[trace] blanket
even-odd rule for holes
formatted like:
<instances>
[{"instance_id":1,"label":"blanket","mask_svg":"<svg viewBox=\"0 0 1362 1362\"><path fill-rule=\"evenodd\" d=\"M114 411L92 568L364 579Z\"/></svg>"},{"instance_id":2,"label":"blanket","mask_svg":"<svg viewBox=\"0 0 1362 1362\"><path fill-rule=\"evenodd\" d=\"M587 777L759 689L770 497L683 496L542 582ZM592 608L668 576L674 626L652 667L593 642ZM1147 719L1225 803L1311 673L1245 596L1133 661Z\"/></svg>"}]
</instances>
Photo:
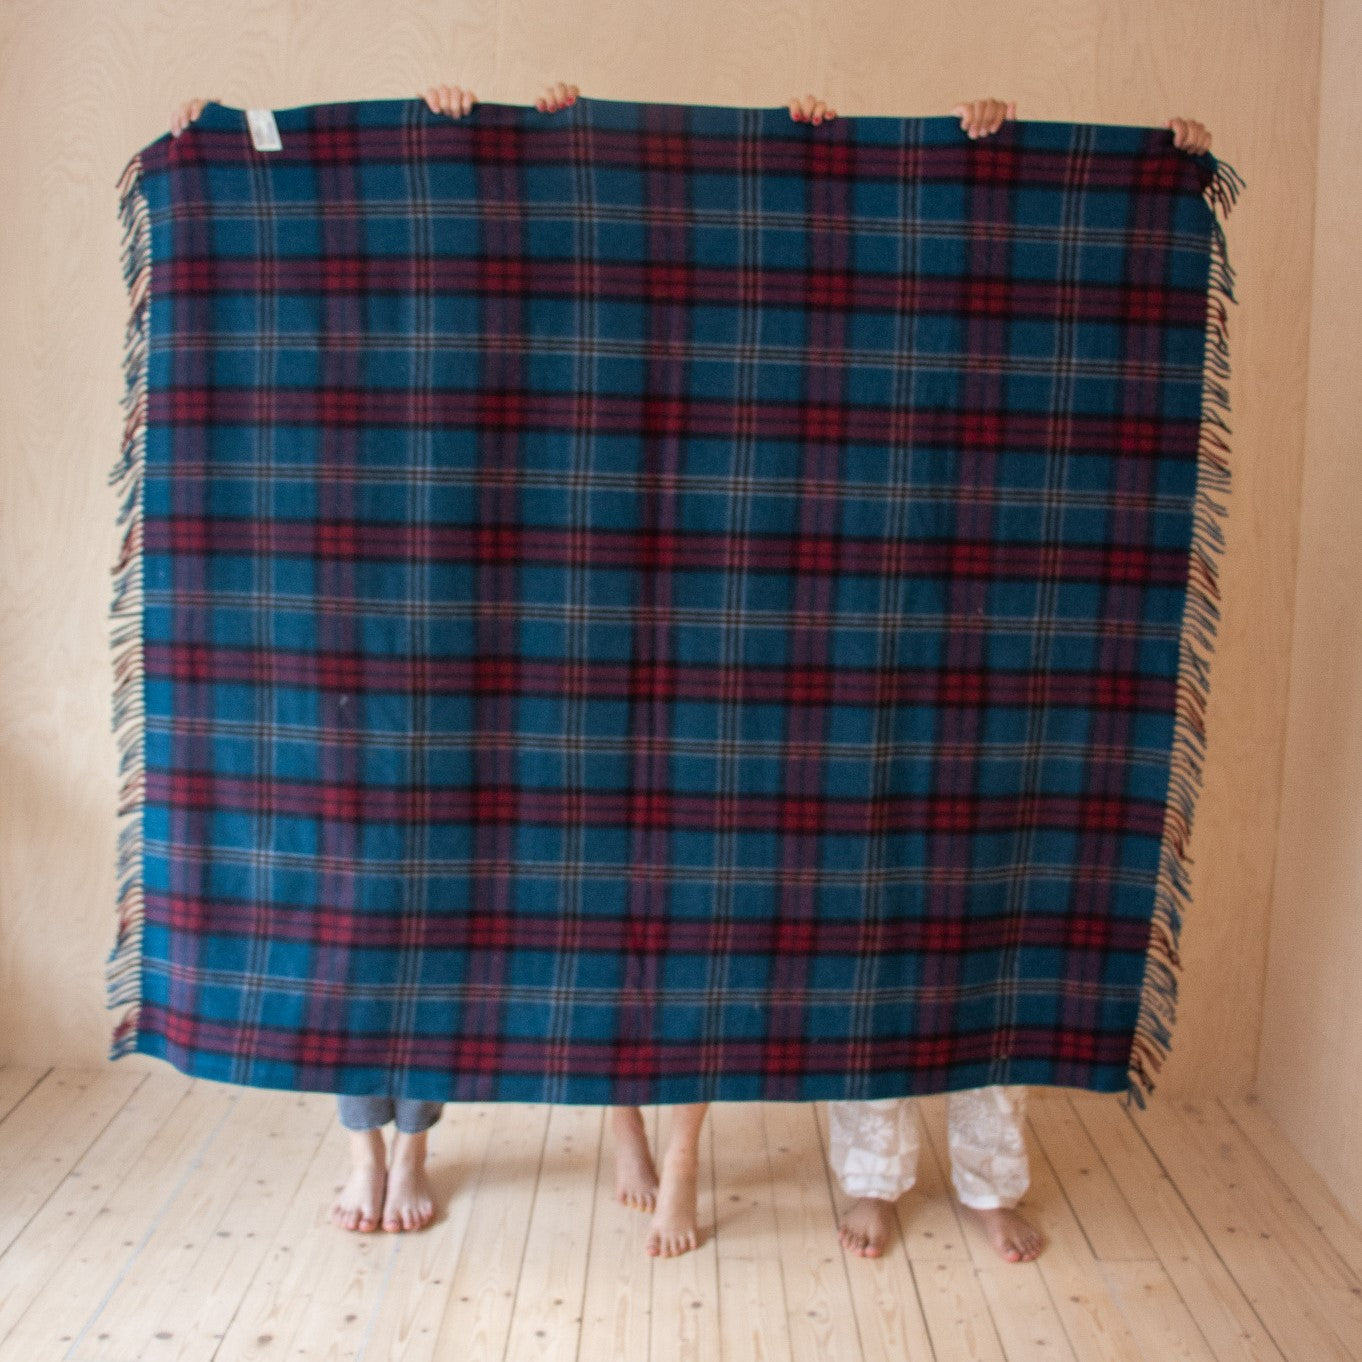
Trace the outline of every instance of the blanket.
<instances>
[{"instance_id":1,"label":"blanket","mask_svg":"<svg viewBox=\"0 0 1362 1362\"><path fill-rule=\"evenodd\" d=\"M133 157L120 186L130 311L113 606L114 724L121 760L117 935L107 968L115 1054L154 1054L190 1075L265 1087L433 1099L625 1103L906 1096L1006 1082L1145 1094L1170 1045L1176 990L1229 480L1226 305L1234 297L1221 220L1243 183L1224 162L1178 151L1164 129L1019 121L972 141L952 118L841 117L816 128L773 110L582 100L556 115L489 103L454 121L410 99L248 113L219 105Z\"/></svg>"}]
</instances>

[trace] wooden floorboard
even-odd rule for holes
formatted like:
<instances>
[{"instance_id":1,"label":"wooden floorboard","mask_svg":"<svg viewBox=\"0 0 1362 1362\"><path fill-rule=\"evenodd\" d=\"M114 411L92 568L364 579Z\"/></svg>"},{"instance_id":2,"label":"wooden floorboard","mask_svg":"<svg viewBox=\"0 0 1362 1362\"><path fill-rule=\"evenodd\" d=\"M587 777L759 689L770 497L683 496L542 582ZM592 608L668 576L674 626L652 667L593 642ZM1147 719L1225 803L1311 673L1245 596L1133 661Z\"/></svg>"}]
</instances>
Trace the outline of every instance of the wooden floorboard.
<instances>
[{"instance_id":1,"label":"wooden floorboard","mask_svg":"<svg viewBox=\"0 0 1362 1362\"><path fill-rule=\"evenodd\" d=\"M1033 1265L1003 1264L951 1197L942 1097L917 1104L923 1135L916 1187L898 1205L899 1235L879 1261L844 1256L835 1227L848 1202L827 1170L825 1110L804 1105L724 1106L712 1110L701 1146L699 1251L661 1262L644 1254L648 1217L616 1203L609 1127L600 1109L511 1105L451 1107L431 1134L430 1166L440 1214L421 1235L348 1235L329 1224L329 1206L345 1172L346 1141L329 1098L195 1083L171 1071L110 1068L94 1072L0 1069L0 1362L438 1362L889 1362L1362 1362L1362 1234L1253 1100L1191 1103L1157 1099L1141 1114L1095 1094L1043 1090L1028 1103L1032 1183L1022 1207L1046 1236L1046 1250ZM666 1144L669 1114L645 1113L654 1145Z\"/></svg>"},{"instance_id":2,"label":"wooden floorboard","mask_svg":"<svg viewBox=\"0 0 1362 1362\"><path fill-rule=\"evenodd\" d=\"M1325 1238L1305 1218L1277 1197L1252 1147L1212 1103L1207 1108L1163 1102L1136 1116L1136 1125L1188 1203L1206 1235L1279 1348L1289 1358L1306 1358L1314 1362L1352 1362L1362 1356L1362 1299L1356 1281Z\"/></svg>"},{"instance_id":3,"label":"wooden floorboard","mask_svg":"<svg viewBox=\"0 0 1362 1362\"><path fill-rule=\"evenodd\" d=\"M1186 1195L1174 1182L1125 1111L1110 1099L1090 1094L1076 1094L1069 1099L1115 1182L1121 1188L1162 1266L1175 1283L1218 1362L1286 1362L1283 1355L1192 1210Z\"/></svg>"},{"instance_id":4,"label":"wooden floorboard","mask_svg":"<svg viewBox=\"0 0 1362 1362\"><path fill-rule=\"evenodd\" d=\"M1286 1139L1254 1097L1220 1103L1227 1116L1242 1132L1259 1155L1268 1173L1278 1181L1282 1196L1297 1201L1302 1211L1356 1276L1362 1276L1362 1228L1348 1217L1322 1181L1313 1173L1302 1156ZM1362 1132L1359 1132L1359 1157L1362 1157Z\"/></svg>"}]
</instances>

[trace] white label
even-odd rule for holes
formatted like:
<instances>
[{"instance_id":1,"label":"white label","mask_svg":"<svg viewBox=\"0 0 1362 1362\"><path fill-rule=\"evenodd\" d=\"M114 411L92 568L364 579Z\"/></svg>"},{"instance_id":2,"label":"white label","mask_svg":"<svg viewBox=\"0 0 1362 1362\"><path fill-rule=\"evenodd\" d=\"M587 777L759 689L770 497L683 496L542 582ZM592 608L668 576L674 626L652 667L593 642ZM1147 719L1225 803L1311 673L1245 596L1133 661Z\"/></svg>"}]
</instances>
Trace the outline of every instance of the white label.
<instances>
[{"instance_id":1,"label":"white label","mask_svg":"<svg viewBox=\"0 0 1362 1362\"><path fill-rule=\"evenodd\" d=\"M254 147L258 151L265 152L282 150L282 146L275 118L271 110L265 109L247 109L246 114Z\"/></svg>"}]
</instances>

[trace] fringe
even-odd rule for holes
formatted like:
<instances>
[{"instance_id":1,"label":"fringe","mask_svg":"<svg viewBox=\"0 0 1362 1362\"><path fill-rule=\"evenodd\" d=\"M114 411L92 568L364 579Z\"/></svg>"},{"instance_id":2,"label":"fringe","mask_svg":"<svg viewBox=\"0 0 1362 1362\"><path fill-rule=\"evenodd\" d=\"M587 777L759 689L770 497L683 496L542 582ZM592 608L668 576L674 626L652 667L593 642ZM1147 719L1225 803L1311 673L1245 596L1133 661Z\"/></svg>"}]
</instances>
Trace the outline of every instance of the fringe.
<instances>
[{"instance_id":1,"label":"fringe","mask_svg":"<svg viewBox=\"0 0 1362 1362\"><path fill-rule=\"evenodd\" d=\"M1129 1062L1125 1104L1143 1108L1171 1046L1181 965L1179 942L1184 912L1190 900L1190 843L1196 803L1202 787L1206 744L1205 716L1209 693L1210 661L1220 616L1217 562L1226 547L1221 525L1226 516L1231 477L1229 462L1230 359L1226 302L1235 303L1234 280L1221 219L1231 211L1245 183L1230 165L1208 156L1212 169L1204 192L1213 212L1203 396L1187 596L1184 614L1168 798L1145 974Z\"/></svg>"},{"instance_id":2,"label":"fringe","mask_svg":"<svg viewBox=\"0 0 1362 1362\"><path fill-rule=\"evenodd\" d=\"M112 723L119 755L119 790L116 876L117 892L117 936L106 966L107 1006L123 1010L114 1027L109 1057L116 1058L136 1050L140 1005L144 906L142 869L144 795L144 672L142 628L142 497L146 441L148 344L150 288L150 220L142 185L140 155L131 159L118 184L122 242L122 266L130 307L124 350L123 432L119 458L108 478L119 496L118 526L126 527L112 572L111 634L114 680Z\"/></svg>"}]
</instances>

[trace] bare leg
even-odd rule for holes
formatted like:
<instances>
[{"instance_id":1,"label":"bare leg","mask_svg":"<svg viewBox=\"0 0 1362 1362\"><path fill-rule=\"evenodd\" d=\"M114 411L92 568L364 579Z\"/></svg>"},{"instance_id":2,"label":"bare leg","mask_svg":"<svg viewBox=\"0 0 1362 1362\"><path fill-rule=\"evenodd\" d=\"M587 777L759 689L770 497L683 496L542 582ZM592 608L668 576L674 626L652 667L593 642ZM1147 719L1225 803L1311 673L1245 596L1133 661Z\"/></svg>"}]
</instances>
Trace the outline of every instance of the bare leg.
<instances>
[{"instance_id":1,"label":"bare leg","mask_svg":"<svg viewBox=\"0 0 1362 1362\"><path fill-rule=\"evenodd\" d=\"M332 1207L331 1216L333 1223L349 1231L370 1232L377 1229L382 1211L386 1183L384 1142L380 1129L350 1131L351 1170Z\"/></svg>"},{"instance_id":2,"label":"bare leg","mask_svg":"<svg viewBox=\"0 0 1362 1362\"><path fill-rule=\"evenodd\" d=\"M861 1257L872 1258L881 1256L893 1235L895 1224L895 1202L883 1199L863 1196L857 1200L843 1216L839 1229L839 1239L844 1249Z\"/></svg>"},{"instance_id":3,"label":"bare leg","mask_svg":"<svg viewBox=\"0 0 1362 1362\"><path fill-rule=\"evenodd\" d=\"M651 1212L656 1208L658 1177L648 1144L641 1111L636 1107L614 1107L611 1112L611 1125L615 1146L616 1172L616 1197L620 1203L640 1211Z\"/></svg>"},{"instance_id":4,"label":"bare leg","mask_svg":"<svg viewBox=\"0 0 1362 1362\"><path fill-rule=\"evenodd\" d=\"M424 1228L434 1219L434 1200L425 1169L427 1146L427 1132L408 1134L399 1131L395 1133L388 1173L382 1220L383 1228L389 1232L412 1231Z\"/></svg>"},{"instance_id":5,"label":"bare leg","mask_svg":"<svg viewBox=\"0 0 1362 1362\"><path fill-rule=\"evenodd\" d=\"M673 1257L695 1249L699 1241L697 1207L699 1138L708 1103L681 1105L674 1109L671 1134L663 1162L657 1197L657 1208L648 1232L646 1250L651 1256Z\"/></svg>"},{"instance_id":6,"label":"bare leg","mask_svg":"<svg viewBox=\"0 0 1362 1362\"><path fill-rule=\"evenodd\" d=\"M977 1208L966 1206L966 1210L976 1218L991 1244L1000 1257L1011 1262L1029 1262L1039 1256L1044 1243L1042 1235L1015 1210L1008 1208Z\"/></svg>"}]
</instances>

